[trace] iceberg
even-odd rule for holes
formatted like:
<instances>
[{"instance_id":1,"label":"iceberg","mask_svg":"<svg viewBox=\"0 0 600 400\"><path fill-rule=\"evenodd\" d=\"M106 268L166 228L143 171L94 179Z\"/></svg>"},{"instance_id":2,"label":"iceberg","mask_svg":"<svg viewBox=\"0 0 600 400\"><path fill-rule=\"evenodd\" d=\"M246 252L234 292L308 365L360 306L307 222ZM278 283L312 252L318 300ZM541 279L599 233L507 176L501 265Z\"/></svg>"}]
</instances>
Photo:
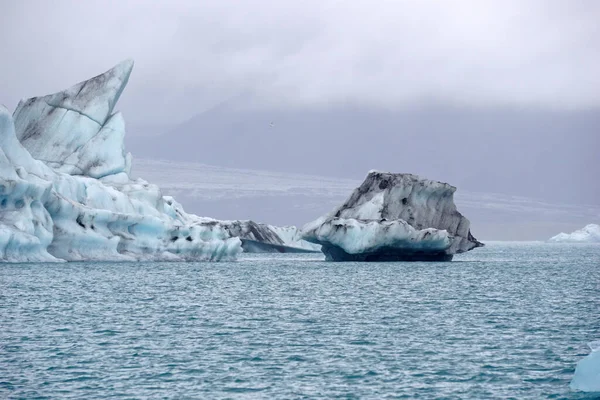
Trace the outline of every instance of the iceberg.
<instances>
[{"instance_id":1,"label":"iceberg","mask_svg":"<svg viewBox=\"0 0 600 400\"><path fill-rule=\"evenodd\" d=\"M549 242L556 243L600 243L600 225L594 224L588 224L583 228L575 231L569 234L565 233L561 233L549 239Z\"/></svg>"},{"instance_id":2,"label":"iceberg","mask_svg":"<svg viewBox=\"0 0 600 400\"><path fill-rule=\"evenodd\" d=\"M364 182L355 190L344 204L328 214L304 226L302 232L302 238L313 243L322 245L322 250L328 260L339 261L450 261L454 254L468 251L484 245L471 235L469 220L457 211L452 197L457 188L445 183L423 179L415 175L370 171Z\"/></svg>"},{"instance_id":3,"label":"iceberg","mask_svg":"<svg viewBox=\"0 0 600 400\"><path fill-rule=\"evenodd\" d=\"M591 350L590 354L579 361L576 367L574 375L570 384L570 388L573 390L577 390L585 392L596 392L600 393L600 341L588 343Z\"/></svg>"},{"instance_id":4,"label":"iceberg","mask_svg":"<svg viewBox=\"0 0 600 400\"><path fill-rule=\"evenodd\" d=\"M296 227L280 228L251 221L220 221L187 213L171 196L164 196L158 187L143 180L130 178L132 158L124 147L125 123L121 113L114 109L129 80L133 67L133 61L127 60L104 73L58 93L20 101L12 117L6 108L0 107L0 261L11 262L74 261L112 261L161 260L178 261L235 259L240 252L289 252L318 251L313 244L303 241Z\"/></svg>"},{"instance_id":5,"label":"iceberg","mask_svg":"<svg viewBox=\"0 0 600 400\"><path fill-rule=\"evenodd\" d=\"M301 253L320 252L320 246L307 242L302 239L300 230L293 226L280 227L259 223L249 220L220 220L188 214L183 211L183 207L170 196L165 196L168 205L171 207L173 215L185 216L185 221L189 224L200 224L206 226L214 226L225 231L229 237L235 237L240 239L243 251L249 253Z\"/></svg>"},{"instance_id":6,"label":"iceberg","mask_svg":"<svg viewBox=\"0 0 600 400\"><path fill-rule=\"evenodd\" d=\"M223 221L225 228L229 231L231 235L241 239L244 252L255 253L309 253L320 252L320 246L303 240L300 236L300 232L295 226L278 227L270 225L258 223L251 221Z\"/></svg>"},{"instance_id":7,"label":"iceberg","mask_svg":"<svg viewBox=\"0 0 600 400\"><path fill-rule=\"evenodd\" d=\"M321 245L313 243L307 241L302 238L302 231L294 226L287 226L281 227L270 225L268 225L268 228L279 236L285 246L289 249L288 252L314 252L321 253Z\"/></svg>"},{"instance_id":8,"label":"iceberg","mask_svg":"<svg viewBox=\"0 0 600 400\"><path fill-rule=\"evenodd\" d=\"M185 260L217 260L235 258L241 251L241 241L237 238L232 238L224 229L208 224L188 224L186 214L173 215L159 188L140 179L133 181L123 172L98 179L82 175L72 175L57 171L39 160L35 160L17 139L12 118L4 107L0 107L0 167L2 171L0 182L0 260L12 262L47 261L88 261ZM179 237L187 239L180 241L174 239Z\"/></svg>"},{"instance_id":9,"label":"iceberg","mask_svg":"<svg viewBox=\"0 0 600 400\"><path fill-rule=\"evenodd\" d=\"M140 179L133 180L128 176L132 157L124 152L124 123L120 113L114 113L114 107L130 75L133 63L127 60L109 71L57 94L21 101L12 117L5 107L0 108L0 261L13 262L69 261L204 260L234 259L242 250L240 238L233 237L222 225L187 214L181 207L176 212L158 187Z\"/></svg>"}]
</instances>

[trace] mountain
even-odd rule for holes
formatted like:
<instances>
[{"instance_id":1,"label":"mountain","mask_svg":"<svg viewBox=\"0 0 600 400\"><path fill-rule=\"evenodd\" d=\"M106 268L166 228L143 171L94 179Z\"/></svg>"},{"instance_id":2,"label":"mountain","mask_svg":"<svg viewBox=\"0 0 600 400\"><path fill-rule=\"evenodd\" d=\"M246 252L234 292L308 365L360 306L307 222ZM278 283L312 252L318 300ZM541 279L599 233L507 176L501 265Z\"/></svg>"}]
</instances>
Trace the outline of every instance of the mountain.
<instances>
[{"instance_id":1,"label":"mountain","mask_svg":"<svg viewBox=\"0 0 600 400\"><path fill-rule=\"evenodd\" d=\"M131 138L127 147L136 157L196 162L224 167L256 169L357 179L361 179L366 171L374 168L387 171L415 173L436 180L451 182L461 189L532 197L553 202L580 204L598 204L600 185L594 184L600 165L597 151L600 147L600 112L596 110L564 112L555 112L527 109L475 109L446 107L441 105L395 111L365 107L354 104L339 104L321 108L295 108L291 109L256 107L250 95L238 97L198 114L161 135L147 137L142 135Z\"/></svg>"}]
</instances>

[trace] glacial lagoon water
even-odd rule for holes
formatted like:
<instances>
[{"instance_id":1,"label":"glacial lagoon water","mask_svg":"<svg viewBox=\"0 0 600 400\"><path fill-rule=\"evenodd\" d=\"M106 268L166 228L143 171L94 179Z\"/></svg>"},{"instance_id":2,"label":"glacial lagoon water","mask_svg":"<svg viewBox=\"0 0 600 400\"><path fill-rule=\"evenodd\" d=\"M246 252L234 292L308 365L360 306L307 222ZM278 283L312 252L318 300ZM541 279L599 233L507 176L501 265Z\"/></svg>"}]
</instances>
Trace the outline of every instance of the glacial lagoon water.
<instances>
[{"instance_id":1,"label":"glacial lagoon water","mask_svg":"<svg viewBox=\"0 0 600 400\"><path fill-rule=\"evenodd\" d=\"M596 398L600 395L571 392L568 386L577 361L589 353L586 343L600 338L600 246L527 243L488 243L487 247L459 256L449 263L326 263L317 255L244 255L237 263L89 263L0 265L0 398L231 398L236 399L317 398L442 398L483 399Z\"/></svg>"}]
</instances>

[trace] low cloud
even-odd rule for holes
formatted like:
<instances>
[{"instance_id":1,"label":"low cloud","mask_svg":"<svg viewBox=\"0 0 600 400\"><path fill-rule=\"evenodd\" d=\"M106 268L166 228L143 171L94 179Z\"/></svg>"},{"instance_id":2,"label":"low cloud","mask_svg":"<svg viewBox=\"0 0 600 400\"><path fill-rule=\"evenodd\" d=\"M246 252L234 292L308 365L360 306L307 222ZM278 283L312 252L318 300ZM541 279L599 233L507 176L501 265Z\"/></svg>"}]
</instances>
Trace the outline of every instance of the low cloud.
<instances>
[{"instance_id":1,"label":"low cloud","mask_svg":"<svg viewBox=\"0 0 600 400\"><path fill-rule=\"evenodd\" d=\"M600 107L600 3L593 1L384 1L307 1L301 2L243 1L191 1L155 2L135 1L59 1L53 2L23 1L6 4L0 17L0 45L3 55L0 65L1 101L13 108L19 98L53 92L104 71L122 59L133 58L138 62L122 105L130 119L161 122L182 119L239 93L251 92L258 106L303 106L320 107L343 102L390 108L436 103L473 107L529 107L565 110Z\"/></svg>"}]
</instances>

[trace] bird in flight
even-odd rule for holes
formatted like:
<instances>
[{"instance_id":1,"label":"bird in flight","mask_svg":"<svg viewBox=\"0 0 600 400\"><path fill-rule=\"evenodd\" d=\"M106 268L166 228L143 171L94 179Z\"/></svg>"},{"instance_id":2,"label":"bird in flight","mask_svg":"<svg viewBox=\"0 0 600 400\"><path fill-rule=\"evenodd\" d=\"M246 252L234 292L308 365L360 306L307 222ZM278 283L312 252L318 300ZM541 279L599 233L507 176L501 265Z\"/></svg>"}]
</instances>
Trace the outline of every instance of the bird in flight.
<instances>
[{"instance_id":1,"label":"bird in flight","mask_svg":"<svg viewBox=\"0 0 600 400\"><path fill-rule=\"evenodd\" d=\"M271 121L269 125L272 129L274 126L275 126L273 122Z\"/></svg>"}]
</instances>

